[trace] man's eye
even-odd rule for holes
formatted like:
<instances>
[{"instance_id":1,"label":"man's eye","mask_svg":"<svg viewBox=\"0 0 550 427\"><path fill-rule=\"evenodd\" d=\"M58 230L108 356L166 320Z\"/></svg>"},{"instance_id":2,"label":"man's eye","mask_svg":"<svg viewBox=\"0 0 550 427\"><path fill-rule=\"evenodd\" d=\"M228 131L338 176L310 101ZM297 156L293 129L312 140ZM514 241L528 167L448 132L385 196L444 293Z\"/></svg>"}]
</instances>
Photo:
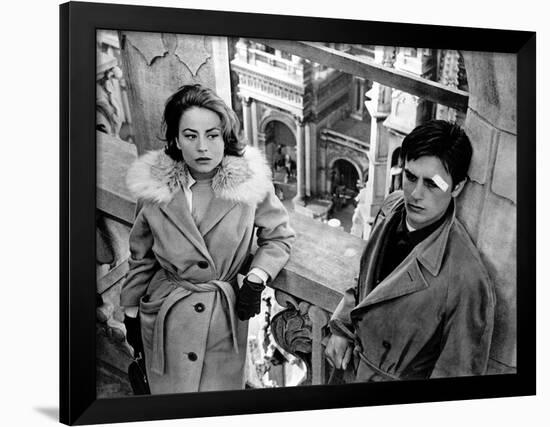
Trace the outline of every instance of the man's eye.
<instances>
[{"instance_id":1,"label":"man's eye","mask_svg":"<svg viewBox=\"0 0 550 427\"><path fill-rule=\"evenodd\" d=\"M412 182L416 182L417 178L417 177L412 174L411 174L407 172L405 172L405 176L408 181Z\"/></svg>"},{"instance_id":2,"label":"man's eye","mask_svg":"<svg viewBox=\"0 0 550 427\"><path fill-rule=\"evenodd\" d=\"M431 189L433 189L437 187L437 185L432 181L426 181L426 186Z\"/></svg>"}]
</instances>

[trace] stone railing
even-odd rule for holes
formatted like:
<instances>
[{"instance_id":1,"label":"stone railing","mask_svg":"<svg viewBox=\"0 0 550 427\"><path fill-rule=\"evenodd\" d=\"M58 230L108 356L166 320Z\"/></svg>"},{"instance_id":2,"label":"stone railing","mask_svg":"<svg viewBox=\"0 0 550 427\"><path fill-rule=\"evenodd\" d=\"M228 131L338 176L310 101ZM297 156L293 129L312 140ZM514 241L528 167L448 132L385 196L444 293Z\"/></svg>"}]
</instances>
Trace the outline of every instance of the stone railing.
<instances>
[{"instance_id":1,"label":"stone railing","mask_svg":"<svg viewBox=\"0 0 550 427\"><path fill-rule=\"evenodd\" d=\"M302 359L307 367L307 379L301 384L324 384L327 375L322 341L326 334L326 326L331 313L338 303L344 290L354 284L358 274L359 258L365 242L340 230L333 229L320 222L291 212L291 224L297 234L289 262L279 275L270 285L274 289L277 301L284 309L271 318L271 332L277 343L286 351ZM111 227L129 230L134 216L135 202L127 192L123 179L126 169L136 156L135 146L98 132L97 137L98 151L97 208L99 217L111 222ZM121 382L116 387L119 392L128 392L129 387L125 372L130 361L128 347L113 330L117 324L116 319L110 323L102 318L98 336L98 364L101 368L100 381ZM125 254L128 247L118 248L117 258L107 270L98 275L98 292L115 308L111 311L114 317L120 317L118 302L121 282L127 269ZM111 384L98 384L98 395L105 397L114 386Z\"/></svg>"},{"instance_id":2,"label":"stone railing","mask_svg":"<svg viewBox=\"0 0 550 427\"><path fill-rule=\"evenodd\" d=\"M323 128L321 131L321 140L325 141L329 141L337 144L342 145L361 152L367 152L370 148L370 141L363 141L345 134L340 133L329 128Z\"/></svg>"}]
</instances>

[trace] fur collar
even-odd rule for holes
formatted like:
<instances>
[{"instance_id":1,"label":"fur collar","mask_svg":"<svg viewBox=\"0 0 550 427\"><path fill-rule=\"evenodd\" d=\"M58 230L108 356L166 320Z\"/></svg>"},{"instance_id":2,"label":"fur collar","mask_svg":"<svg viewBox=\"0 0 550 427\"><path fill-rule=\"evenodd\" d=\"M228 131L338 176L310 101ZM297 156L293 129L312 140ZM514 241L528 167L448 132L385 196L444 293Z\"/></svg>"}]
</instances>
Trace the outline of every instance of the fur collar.
<instances>
[{"instance_id":1,"label":"fur collar","mask_svg":"<svg viewBox=\"0 0 550 427\"><path fill-rule=\"evenodd\" d=\"M271 188L271 171L263 154L255 147L247 146L242 157L225 155L213 179L212 188L216 196L231 201L254 205L260 202ZM134 197L154 203L169 203L181 186L186 186L190 175L187 165L183 162L175 161L163 152L165 150L156 150L147 153L137 159L129 168L126 179L127 186Z\"/></svg>"}]
</instances>

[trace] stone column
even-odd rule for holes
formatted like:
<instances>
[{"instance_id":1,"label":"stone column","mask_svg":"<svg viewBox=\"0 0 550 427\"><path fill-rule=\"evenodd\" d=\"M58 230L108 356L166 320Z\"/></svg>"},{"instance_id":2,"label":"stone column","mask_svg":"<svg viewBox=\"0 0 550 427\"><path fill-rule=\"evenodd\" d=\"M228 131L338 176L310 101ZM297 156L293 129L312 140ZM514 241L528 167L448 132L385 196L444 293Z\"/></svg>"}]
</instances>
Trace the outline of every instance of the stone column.
<instances>
[{"instance_id":1,"label":"stone column","mask_svg":"<svg viewBox=\"0 0 550 427\"><path fill-rule=\"evenodd\" d=\"M251 144L257 147L259 143L258 136L258 121L257 102L255 99L251 99L251 119L252 139Z\"/></svg>"},{"instance_id":2,"label":"stone column","mask_svg":"<svg viewBox=\"0 0 550 427\"><path fill-rule=\"evenodd\" d=\"M312 164L311 141L311 132L310 125L308 122L305 126L305 137L304 141L305 151L304 155L305 165L305 195L310 198L311 194L311 186Z\"/></svg>"},{"instance_id":3,"label":"stone column","mask_svg":"<svg viewBox=\"0 0 550 427\"><path fill-rule=\"evenodd\" d=\"M266 136L264 132L258 132L257 137L258 148L261 150L265 152L265 146Z\"/></svg>"},{"instance_id":4,"label":"stone column","mask_svg":"<svg viewBox=\"0 0 550 427\"><path fill-rule=\"evenodd\" d=\"M252 144L251 117L251 111L250 106L251 102L249 98L242 97L243 115L243 126L244 134L245 138L249 144Z\"/></svg>"},{"instance_id":5,"label":"stone column","mask_svg":"<svg viewBox=\"0 0 550 427\"><path fill-rule=\"evenodd\" d=\"M359 95L361 100L360 104L360 108L358 112L361 116L362 118L365 107L364 102L365 84L365 80L361 78L360 81L360 86Z\"/></svg>"},{"instance_id":6,"label":"stone column","mask_svg":"<svg viewBox=\"0 0 550 427\"><path fill-rule=\"evenodd\" d=\"M304 156L304 124L302 120L297 118L296 121L296 146L297 150L296 157L296 173L297 189L297 193L294 199L294 203L302 205L304 204L305 186L305 182L304 177L305 173Z\"/></svg>"},{"instance_id":7,"label":"stone column","mask_svg":"<svg viewBox=\"0 0 550 427\"><path fill-rule=\"evenodd\" d=\"M392 89L374 82L372 87L367 94L369 100L364 103L371 117L371 125L370 146L368 154L369 160L369 172L364 201L358 206L366 223L365 226L364 238L367 238L373 221L384 198L387 185L386 181L386 177L388 157L388 133L384 126L384 122L389 115L391 110ZM395 48L389 47L377 47L375 53L375 61L389 67L393 64Z\"/></svg>"}]
</instances>

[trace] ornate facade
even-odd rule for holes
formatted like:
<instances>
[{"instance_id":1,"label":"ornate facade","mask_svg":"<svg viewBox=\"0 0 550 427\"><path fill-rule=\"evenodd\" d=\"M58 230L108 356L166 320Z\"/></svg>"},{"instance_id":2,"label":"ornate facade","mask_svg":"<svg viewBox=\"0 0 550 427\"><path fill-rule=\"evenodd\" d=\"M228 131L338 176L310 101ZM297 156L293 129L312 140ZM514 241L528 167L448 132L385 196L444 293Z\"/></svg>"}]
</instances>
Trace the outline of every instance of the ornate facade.
<instances>
[{"instance_id":1,"label":"ornate facade","mask_svg":"<svg viewBox=\"0 0 550 427\"><path fill-rule=\"evenodd\" d=\"M365 81L325 66L307 61L299 57L241 38L235 45L235 55L231 63L232 70L238 75L238 92L242 105L243 126L246 138L254 145L264 150L275 171L275 180L283 184L295 185L295 208L303 213L313 217L326 217L330 206L326 201L334 190L335 180L355 178L363 183L368 174L368 139L369 123L368 116L364 114L364 98ZM284 179L278 174L278 161L287 154L295 168L290 180ZM276 134L286 133L290 138L274 138ZM286 128L287 132L276 131L282 126ZM336 165L341 167L337 174L334 170ZM356 181L350 190L356 190Z\"/></svg>"},{"instance_id":2,"label":"ornate facade","mask_svg":"<svg viewBox=\"0 0 550 427\"><path fill-rule=\"evenodd\" d=\"M278 157L287 154L295 165L295 209L310 216L326 218L336 194L352 200L363 187L353 221L363 226L354 227L354 233L365 238L382 201L390 189L392 169L398 159L397 150L406 134L420 123L433 117L462 122L463 115L450 108L434 104L411 94L335 70L325 64L318 64L246 39L240 39L236 44L231 66L238 79L238 95L241 101L245 136L250 142L264 150L275 171L275 181L288 182L277 175ZM378 64L461 89L467 88L463 59L458 51L337 44L330 44L330 47L361 58L366 58ZM323 200L327 201L322 209L317 206Z\"/></svg>"}]
</instances>

